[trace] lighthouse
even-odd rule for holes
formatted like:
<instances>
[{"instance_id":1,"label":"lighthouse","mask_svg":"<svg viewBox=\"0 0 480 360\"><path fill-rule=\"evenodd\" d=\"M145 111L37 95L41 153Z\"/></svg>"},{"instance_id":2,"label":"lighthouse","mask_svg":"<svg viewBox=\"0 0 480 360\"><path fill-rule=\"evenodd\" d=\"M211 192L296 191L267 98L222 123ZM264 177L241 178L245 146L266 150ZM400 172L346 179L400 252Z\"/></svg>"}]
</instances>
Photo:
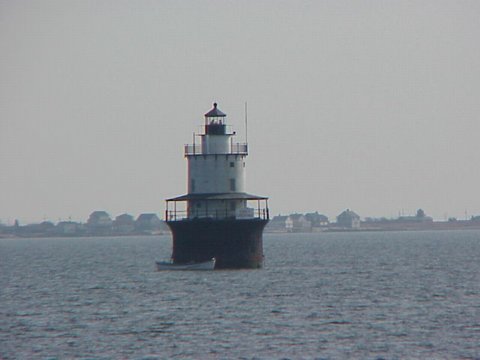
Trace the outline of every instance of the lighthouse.
<instances>
[{"instance_id":1,"label":"lighthouse","mask_svg":"<svg viewBox=\"0 0 480 360\"><path fill-rule=\"evenodd\" d=\"M213 108L204 115L204 122L201 133L193 135L193 144L185 145L184 154L187 161L187 194L166 200L165 220L172 233L173 241L172 261L176 264L207 261L216 258L216 268L223 269L260 268L263 263L263 230L269 219L268 198L246 193L246 160L248 153L248 144L235 142L235 134L226 122L226 116L214 102Z\"/></svg>"}]
</instances>

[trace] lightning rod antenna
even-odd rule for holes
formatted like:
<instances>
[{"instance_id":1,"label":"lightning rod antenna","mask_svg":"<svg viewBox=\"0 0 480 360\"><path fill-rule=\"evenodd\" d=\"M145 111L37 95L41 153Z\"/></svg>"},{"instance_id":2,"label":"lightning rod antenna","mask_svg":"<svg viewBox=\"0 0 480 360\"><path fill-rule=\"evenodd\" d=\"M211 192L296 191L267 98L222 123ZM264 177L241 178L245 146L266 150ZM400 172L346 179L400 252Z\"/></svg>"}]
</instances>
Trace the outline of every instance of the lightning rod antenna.
<instances>
[{"instance_id":1,"label":"lightning rod antenna","mask_svg":"<svg viewBox=\"0 0 480 360\"><path fill-rule=\"evenodd\" d=\"M245 100L245 140L248 145L248 123L247 118L248 120L247 111L247 103Z\"/></svg>"}]
</instances>

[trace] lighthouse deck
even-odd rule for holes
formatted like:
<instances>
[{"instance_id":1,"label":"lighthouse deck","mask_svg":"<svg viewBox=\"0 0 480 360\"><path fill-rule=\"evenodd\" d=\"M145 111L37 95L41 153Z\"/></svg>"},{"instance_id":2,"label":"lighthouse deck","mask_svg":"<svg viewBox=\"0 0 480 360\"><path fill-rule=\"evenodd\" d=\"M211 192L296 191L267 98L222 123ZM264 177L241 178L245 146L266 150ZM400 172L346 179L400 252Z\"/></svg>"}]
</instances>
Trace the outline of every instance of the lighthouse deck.
<instances>
[{"instance_id":1,"label":"lighthouse deck","mask_svg":"<svg viewBox=\"0 0 480 360\"><path fill-rule=\"evenodd\" d=\"M247 219L254 219L269 220L268 197L259 196L246 193L210 193L206 194L196 193L194 194L187 194L166 200L165 221L169 222L174 221L179 221L201 219L221 220L230 219L244 220ZM189 203L194 205L195 201L202 201L207 206L201 210L189 207ZM240 201L244 202L244 206L239 209L232 210L230 205L232 201Z\"/></svg>"}]
</instances>

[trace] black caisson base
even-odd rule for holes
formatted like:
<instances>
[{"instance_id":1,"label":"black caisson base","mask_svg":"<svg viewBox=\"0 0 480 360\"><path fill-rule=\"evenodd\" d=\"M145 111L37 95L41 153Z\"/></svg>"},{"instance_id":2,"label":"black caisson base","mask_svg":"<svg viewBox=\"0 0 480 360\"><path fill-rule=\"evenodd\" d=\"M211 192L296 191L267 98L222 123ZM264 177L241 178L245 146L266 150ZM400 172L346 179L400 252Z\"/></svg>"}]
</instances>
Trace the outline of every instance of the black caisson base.
<instances>
[{"instance_id":1,"label":"black caisson base","mask_svg":"<svg viewBox=\"0 0 480 360\"><path fill-rule=\"evenodd\" d=\"M173 249L172 258L174 263L201 262L216 258L215 269L248 269L261 268L263 263L263 229L269 220L255 219L191 219L193 220L166 221L172 232L173 238Z\"/></svg>"}]
</instances>

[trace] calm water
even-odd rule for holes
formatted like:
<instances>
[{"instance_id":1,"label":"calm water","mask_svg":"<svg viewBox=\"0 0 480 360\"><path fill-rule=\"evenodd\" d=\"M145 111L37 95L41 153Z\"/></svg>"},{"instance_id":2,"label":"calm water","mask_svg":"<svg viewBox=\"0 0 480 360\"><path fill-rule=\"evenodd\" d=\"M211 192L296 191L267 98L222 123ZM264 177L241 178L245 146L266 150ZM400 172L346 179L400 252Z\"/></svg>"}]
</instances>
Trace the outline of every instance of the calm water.
<instances>
[{"instance_id":1,"label":"calm water","mask_svg":"<svg viewBox=\"0 0 480 360\"><path fill-rule=\"evenodd\" d=\"M169 358L222 359L238 358L281 359L349 359L480 359L480 232L341 233L288 235L265 235L266 266L264 270L196 272L156 272L153 261L170 256L171 241L169 237L0 240L0 359L165 359Z\"/></svg>"}]
</instances>

